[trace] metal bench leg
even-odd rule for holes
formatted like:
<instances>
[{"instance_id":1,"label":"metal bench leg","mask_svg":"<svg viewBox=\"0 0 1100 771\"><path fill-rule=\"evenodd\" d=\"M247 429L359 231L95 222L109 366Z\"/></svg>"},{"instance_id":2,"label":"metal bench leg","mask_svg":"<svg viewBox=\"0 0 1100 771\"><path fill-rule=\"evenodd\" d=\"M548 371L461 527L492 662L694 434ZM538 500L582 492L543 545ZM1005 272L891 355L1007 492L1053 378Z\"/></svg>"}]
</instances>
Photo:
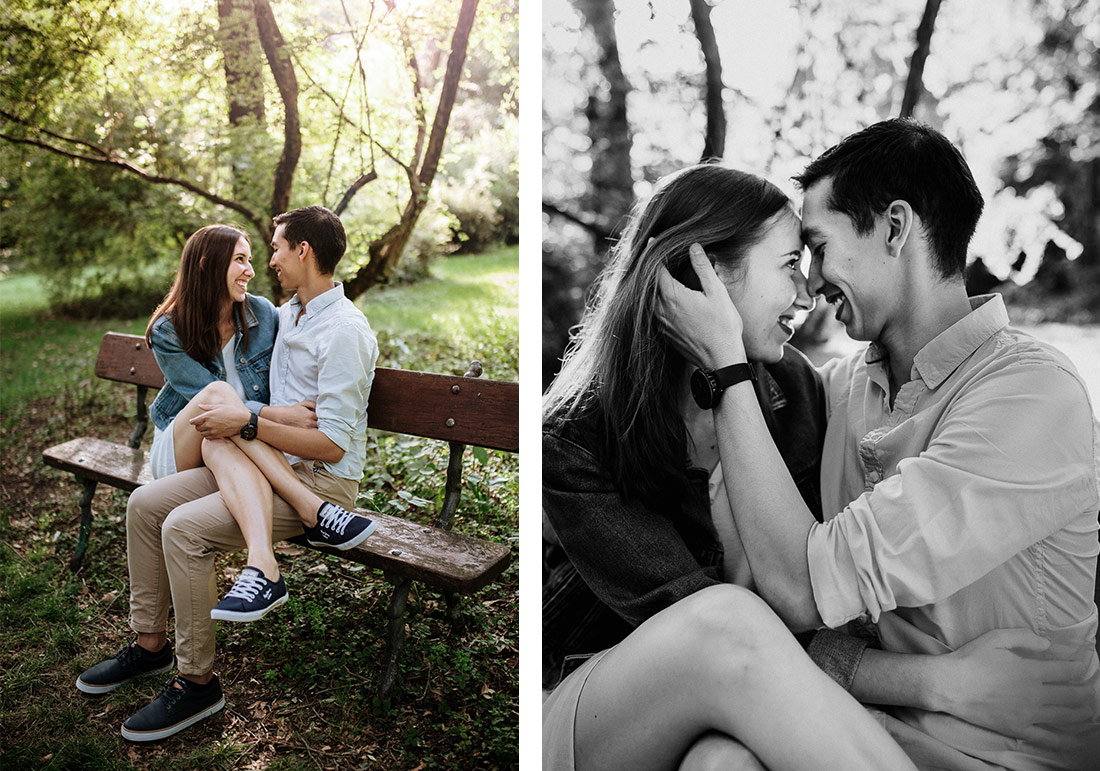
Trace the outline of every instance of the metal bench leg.
<instances>
[{"instance_id":1,"label":"metal bench leg","mask_svg":"<svg viewBox=\"0 0 1100 771\"><path fill-rule=\"evenodd\" d=\"M388 698L394 684L396 676L396 666L404 641L404 618L406 602L411 585L411 579L401 578L396 581L387 614L389 621L388 636L385 656L386 664L376 691L376 697L384 702Z\"/></svg>"},{"instance_id":2,"label":"metal bench leg","mask_svg":"<svg viewBox=\"0 0 1100 771\"><path fill-rule=\"evenodd\" d=\"M452 631L457 633L462 631L464 625L461 614L461 595L457 593L449 592L444 595L446 599L447 605L446 617L450 625Z\"/></svg>"},{"instance_id":3,"label":"metal bench leg","mask_svg":"<svg viewBox=\"0 0 1100 771\"><path fill-rule=\"evenodd\" d=\"M80 568L88 544L93 517L91 506L92 501L97 485L96 481L82 479L78 477L78 481L83 482L83 491L79 502L81 511L81 521L77 544L70 563L71 572L77 572Z\"/></svg>"}]
</instances>

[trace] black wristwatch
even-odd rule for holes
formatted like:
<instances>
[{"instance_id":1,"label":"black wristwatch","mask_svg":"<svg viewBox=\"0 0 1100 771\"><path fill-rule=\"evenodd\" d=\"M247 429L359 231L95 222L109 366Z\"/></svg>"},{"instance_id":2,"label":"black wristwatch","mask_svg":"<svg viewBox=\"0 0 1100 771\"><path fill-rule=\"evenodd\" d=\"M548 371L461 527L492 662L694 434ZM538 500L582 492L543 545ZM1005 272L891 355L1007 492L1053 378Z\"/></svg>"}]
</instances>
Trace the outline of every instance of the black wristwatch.
<instances>
[{"instance_id":1,"label":"black wristwatch","mask_svg":"<svg viewBox=\"0 0 1100 771\"><path fill-rule=\"evenodd\" d=\"M693 398L701 409L711 409L717 405L724 390L736 384L746 380L756 381L756 373L752 365L747 363L740 363L714 370L696 369L691 377L690 384Z\"/></svg>"},{"instance_id":2,"label":"black wristwatch","mask_svg":"<svg viewBox=\"0 0 1100 771\"><path fill-rule=\"evenodd\" d=\"M249 422L240 429L240 437L245 440L252 440L256 438L258 431L258 413L254 411L250 411L250 415Z\"/></svg>"}]
</instances>

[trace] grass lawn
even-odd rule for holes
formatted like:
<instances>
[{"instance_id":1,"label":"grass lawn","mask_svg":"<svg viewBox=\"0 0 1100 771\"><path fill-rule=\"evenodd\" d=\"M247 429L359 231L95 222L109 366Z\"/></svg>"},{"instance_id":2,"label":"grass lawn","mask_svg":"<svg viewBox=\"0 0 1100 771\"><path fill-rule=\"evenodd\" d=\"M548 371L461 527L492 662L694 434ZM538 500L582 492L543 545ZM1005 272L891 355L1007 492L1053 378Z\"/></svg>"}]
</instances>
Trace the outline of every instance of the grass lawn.
<instances>
[{"instance_id":1,"label":"grass lawn","mask_svg":"<svg viewBox=\"0 0 1100 771\"><path fill-rule=\"evenodd\" d=\"M274 615L254 624L219 624L217 668L227 694L227 708L208 720L160 743L132 746L120 737L118 725L159 691L158 679L142 680L100 698L84 697L72 685L81 670L116 652L128 639L124 493L101 486L93 503L96 519L83 569L73 576L66 565L76 541L78 488L71 476L46 468L39 459L42 448L82 434L125 442L132 425L133 389L97 380L92 372L98 340L106 330L143 333L147 318L75 321L50 317L40 277L16 273L0 280L0 472L0 769L314 769L506 769L518 765L518 555L502 578L464 603L464 629L449 630L443 598L414 584L406 617L407 637L392 705L376 704L372 692L383 650L388 585L372 570L283 544L278 549L292 599ZM487 378L515 380L518 366L518 250L513 247L478 256L451 258L433 267L432 277L414 285L369 292L358 300L378 336L382 365L458 373L480 358ZM447 450L436 443L380 434L371 437L361 495L373 508L427 523L440 505ZM455 530L518 546L518 456L468 450L462 502L455 520ZM226 589L243 562L240 554L219 557L219 590Z\"/></svg>"}]
</instances>

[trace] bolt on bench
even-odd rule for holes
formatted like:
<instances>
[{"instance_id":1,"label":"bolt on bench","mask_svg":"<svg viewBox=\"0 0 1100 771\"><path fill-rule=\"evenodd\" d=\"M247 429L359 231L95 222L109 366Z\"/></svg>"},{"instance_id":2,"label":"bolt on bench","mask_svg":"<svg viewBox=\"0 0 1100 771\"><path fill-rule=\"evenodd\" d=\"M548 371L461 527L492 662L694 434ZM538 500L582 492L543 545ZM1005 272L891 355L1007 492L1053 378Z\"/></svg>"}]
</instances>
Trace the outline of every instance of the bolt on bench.
<instances>
[{"instance_id":1,"label":"bolt on bench","mask_svg":"<svg viewBox=\"0 0 1100 771\"><path fill-rule=\"evenodd\" d=\"M476 592L500 576L510 563L510 547L450 531L461 493L462 458L467 445L518 453L518 383L479 379L482 365L475 361L464 377L377 367L368 408L368 428L446 441L450 445L443 506L431 526L372 511L361 510L379 523L375 533L355 549L344 551L309 546L303 536L290 540L302 546L383 570L385 579L394 586L389 607L386 664L375 695L387 699L396 677L396 665L404 640L404 615L406 600L414 579L441 591L447 600L447 616L453 627L459 621L459 597ZM93 517L91 503L97 485L103 483L129 492L152 480L147 454L139 446L148 425L147 399L149 388L158 389L165 383L152 353L141 336L107 332L102 339L95 368L97 377L137 386L136 427L125 445L90 437L78 438L43 450L44 463L73 474L82 486L80 532L70 566L73 571L79 570L88 543Z\"/></svg>"}]
</instances>

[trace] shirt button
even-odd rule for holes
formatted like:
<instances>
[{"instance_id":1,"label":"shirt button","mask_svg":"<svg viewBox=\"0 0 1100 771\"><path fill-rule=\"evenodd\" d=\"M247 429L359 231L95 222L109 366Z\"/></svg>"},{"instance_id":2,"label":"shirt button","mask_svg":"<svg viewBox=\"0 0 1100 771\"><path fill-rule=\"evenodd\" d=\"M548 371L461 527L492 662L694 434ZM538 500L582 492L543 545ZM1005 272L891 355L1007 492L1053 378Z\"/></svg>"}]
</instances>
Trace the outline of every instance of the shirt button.
<instances>
[{"instance_id":1,"label":"shirt button","mask_svg":"<svg viewBox=\"0 0 1100 771\"><path fill-rule=\"evenodd\" d=\"M242 356L239 360L240 363L243 364L245 363L245 360Z\"/></svg>"},{"instance_id":2,"label":"shirt button","mask_svg":"<svg viewBox=\"0 0 1100 771\"><path fill-rule=\"evenodd\" d=\"M258 385L253 385L253 390L254 392L258 392L260 390Z\"/></svg>"}]
</instances>

